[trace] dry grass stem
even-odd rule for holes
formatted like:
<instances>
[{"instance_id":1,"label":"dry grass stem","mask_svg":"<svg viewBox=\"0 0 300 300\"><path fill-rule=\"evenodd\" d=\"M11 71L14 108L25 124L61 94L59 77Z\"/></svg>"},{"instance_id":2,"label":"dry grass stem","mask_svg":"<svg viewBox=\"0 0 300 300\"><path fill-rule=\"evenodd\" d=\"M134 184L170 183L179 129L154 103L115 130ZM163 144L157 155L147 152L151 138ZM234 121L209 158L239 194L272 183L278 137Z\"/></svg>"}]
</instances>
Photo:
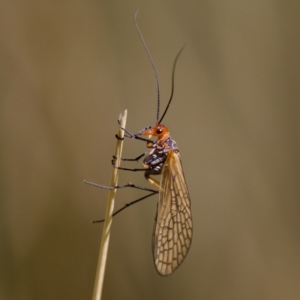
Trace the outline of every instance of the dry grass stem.
<instances>
[{"instance_id":1,"label":"dry grass stem","mask_svg":"<svg viewBox=\"0 0 300 300\"><path fill-rule=\"evenodd\" d=\"M97 268L94 288L93 295L93 300L100 300L102 295L103 285L105 273L106 263L108 254L108 250L110 237L110 233L112 222L112 216L114 208L115 198L117 189L111 189L109 193L106 210L102 236L99 255ZM123 140L118 139L116 145L115 156L117 157L116 164L117 167L120 165L120 159L122 151L123 145ZM113 168L111 179L111 186L116 186L118 181L118 169L116 168ZM125 128L127 116L127 109L120 115L119 119L121 127ZM122 138L124 137L124 131L119 128L118 136Z\"/></svg>"}]
</instances>

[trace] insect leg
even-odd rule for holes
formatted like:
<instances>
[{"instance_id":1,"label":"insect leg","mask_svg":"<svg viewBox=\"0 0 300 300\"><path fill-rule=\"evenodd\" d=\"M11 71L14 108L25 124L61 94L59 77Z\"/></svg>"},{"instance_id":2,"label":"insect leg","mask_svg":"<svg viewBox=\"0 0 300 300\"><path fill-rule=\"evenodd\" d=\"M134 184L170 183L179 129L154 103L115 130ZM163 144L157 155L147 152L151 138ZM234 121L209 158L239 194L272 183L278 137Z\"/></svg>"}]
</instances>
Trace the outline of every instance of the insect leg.
<instances>
[{"instance_id":1,"label":"insect leg","mask_svg":"<svg viewBox=\"0 0 300 300\"><path fill-rule=\"evenodd\" d=\"M115 165L115 159L117 158L113 157L112 162L113 167L120 170L130 171L134 172L139 171L145 171L145 168L132 168L134 169L129 168L117 167Z\"/></svg>"},{"instance_id":2,"label":"insect leg","mask_svg":"<svg viewBox=\"0 0 300 300\"><path fill-rule=\"evenodd\" d=\"M143 168L135 168L133 169L129 168L117 167L112 163L114 168L121 170L130 171L134 172L139 171L145 171L145 169Z\"/></svg>"},{"instance_id":3,"label":"insect leg","mask_svg":"<svg viewBox=\"0 0 300 300\"><path fill-rule=\"evenodd\" d=\"M118 186L113 187L109 186L100 185L92 182L86 181L83 182L85 183L99 188L111 190L114 189L126 188L127 187L134 188L151 192L158 192L155 190L151 189L135 185L135 184L130 183Z\"/></svg>"},{"instance_id":4,"label":"insect leg","mask_svg":"<svg viewBox=\"0 0 300 300\"><path fill-rule=\"evenodd\" d=\"M148 151L146 151L146 152L142 154L137 157L132 159L122 158L120 159L123 161L139 161L139 159L143 157ZM118 158L115 156L113 156L114 161L116 159Z\"/></svg>"},{"instance_id":5,"label":"insect leg","mask_svg":"<svg viewBox=\"0 0 300 300\"><path fill-rule=\"evenodd\" d=\"M158 193L158 191L156 190L151 189L135 185L131 183L126 184L118 186L113 187L105 186L90 182L86 181L85 182L85 183L93 186L105 189L111 190L116 188L116 189L129 187L151 192L151 193L138 199L133 201L126 204L120 209L115 212L112 216L114 216L126 208L149 197ZM105 221L103 220L95 220L97 221L92 221L92 223L97 223Z\"/></svg>"},{"instance_id":6,"label":"insect leg","mask_svg":"<svg viewBox=\"0 0 300 300\"><path fill-rule=\"evenodd\" d=\"M145 177L147 181L148 181L153 185L157 187L158 189L162 188L160 186L160 182L149 175L150 174L145 173Z\"/></svg>"},{"instance_id":7,"label":"insect leg","mask_svg":"<svg viewBox=\"0 0 300 300\"><path fill-rule=\"evenodd\" d=\"M146 151L137 157L132 159L123 158L119 158L123 161L139 161L139 159L146 155L148 153L149 153L150 150L148 150ZM153 141L149 142L147 142L147 147L150 148L157 148L157 147L156 143L155 145ZM113 159L114 161L118 158L117 157L113 155Z\"/></svg>"},{"instance_id":8,"label":"insect leg","mask_svg":"<svg viewBox=\"0 0 300 300\"><path fill-rule=\"evenodd\" d=\"M153 192L145 196L133 201L126 204L120 209L115 212L114 212L112 216L115 216L116 215L128 207L149 197L158 193L158 191L153 191ZM93 223L99 223L105 221L104 219L102 220L97 220L91 222Z\"/></svg>"},{"instance_id":9,"label":"insect leg","mask_svg":"<svg viewBox=\"0 0 300 300\"><path fill-rule=\"evenodd\" d=\"M124 137L122 138L117 135L119 134L115 134L115 137L119 140L124 140Z\"/></svg>"},{"instance_id":10,"label":"insect leg","mask_svg":"<svg viewBox=\"0 0 300 300\"><path fill-rule=\"evenodd\" d=\"M126 128L121 127L120 122L118 119L118 125L126 134L125 133L124 137L140 140L152 143L154 142L152 140L140 137L139 138L138 134L143 131L141 131L136 134L133 134L125 129ZM118 139L120 139L120 137L118 136L115 137Z\"/></svg>"}]
</instances>

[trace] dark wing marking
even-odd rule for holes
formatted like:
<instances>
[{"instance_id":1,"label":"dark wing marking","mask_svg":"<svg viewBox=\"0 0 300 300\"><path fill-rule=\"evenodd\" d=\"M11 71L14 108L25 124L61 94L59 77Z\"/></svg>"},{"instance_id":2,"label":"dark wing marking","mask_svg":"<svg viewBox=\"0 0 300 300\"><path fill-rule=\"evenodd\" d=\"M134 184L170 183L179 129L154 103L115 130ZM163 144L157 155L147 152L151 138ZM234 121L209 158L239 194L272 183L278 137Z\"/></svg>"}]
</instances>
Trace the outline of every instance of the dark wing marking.
<instances>
[{"instance_id":1,"label":"dark wing marking","mask_svg":"<svg viewBox=\"0 0 300 300\"><path fill-rule=\"evenodd\" d=\"M170 151L162 171L156 222L153 235L153 248L154 262L157 270L160 275L165 276L172 274L177 267L183 262L190 248L192 239L192 224L191 205L190 198L183 171L179 155L180 154Z\"/></svg>"}]
</instances>

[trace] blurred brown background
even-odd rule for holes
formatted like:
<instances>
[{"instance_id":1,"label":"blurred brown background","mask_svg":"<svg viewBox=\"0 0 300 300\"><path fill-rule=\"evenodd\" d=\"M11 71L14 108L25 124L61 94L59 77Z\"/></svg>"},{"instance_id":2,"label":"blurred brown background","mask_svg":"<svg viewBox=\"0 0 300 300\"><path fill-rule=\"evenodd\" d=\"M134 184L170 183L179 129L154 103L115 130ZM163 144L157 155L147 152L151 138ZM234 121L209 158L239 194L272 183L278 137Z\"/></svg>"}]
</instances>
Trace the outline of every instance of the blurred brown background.
<instances>
[{"instance_id":1,"label":"blurred brown background","mask_svg":"<svg viewBox=\"0 0 300 300\"><path fill-rule=\"evenodd\" d=\"M164 121L179 146L192 201L194 236L191 251L183 264L171 277L163 278L156 273L152 262L151 240L157 197L153 197L124 211L114 219L103 299L300 299L300 237L299 204L300 188L299 139L300 1L294 1L128 1L13 1L3 0L0 5L0 68L1 200L0 204L1 262L0 299L91 299L98 256L102 225L92 225L90 221L104 217L107 192L84 184L83 179L109 185L111 170L110 160L115 146L116 121L120 112L128 108L127 129L134 132L155 123L156 111L155 80L147 57L133 23L134 12L140 7L138 21L159 73L164 108L170 93L173 60L183 43L188 42L177 66L174 101ZM125 140L123 157L135 157L145 150L144 142ZM142 191L119 190L116 208L143 195ZM131 182L148 186L142 175L121 172L119 183Z\"/></svg>"}]
</instances>

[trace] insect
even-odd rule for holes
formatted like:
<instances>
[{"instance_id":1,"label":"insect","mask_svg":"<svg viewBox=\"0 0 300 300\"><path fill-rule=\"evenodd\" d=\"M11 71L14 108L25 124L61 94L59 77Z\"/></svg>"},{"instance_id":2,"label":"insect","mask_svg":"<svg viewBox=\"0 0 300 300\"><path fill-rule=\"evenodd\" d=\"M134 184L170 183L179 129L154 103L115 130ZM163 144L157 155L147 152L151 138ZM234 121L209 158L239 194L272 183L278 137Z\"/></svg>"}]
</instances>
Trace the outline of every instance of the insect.
<instances>
[{"instance_id":1,"label":"insect","mask_svg":"<svg viewBox=\"0 0 300 300\"><path fill-rule=\"evenodd\" d=\"M134 134L119 126L125 133L125 137L145 141L148 149L145 153L133 159L128 159L120 158L124 161L137 161L144 156L143 164L143 168L132 169L120 167L117 169L129 171L144 171L144 175L147 180L159 190L155 190L137 186L131 183L121 186L111 187L96 185L100 187L108 189L129 187L136 188L151 192L151 193L128 204L114 213L113 216L129 206L153 195L158 193L159 195L152 242L154 263L157 271L160 275L165 276L172 274L181 264L187 255L191 245L192 237L192 225L191 202L180 158L179 150L176 143L171 137L168 128L161 123L167 112L173 97L174 89L174 76L176 64L179 56L183 49L180 50L175 59L172 74L172 87L170 99L164 112L160 118L160 92L158 76L152 58L138 26L136 20L137 12L134 19L136 28L146 51L153 69L156 81L157 89L157 115L155 127L150 126ZM160 175L160 180L153 178L152 175ZM112 164L116 168L115 163L116 157L113 157ZM156 141L151 140L152 136L157 137ZM148 136L148 138L141 137Z\"/></svg>"}]
</instances>

